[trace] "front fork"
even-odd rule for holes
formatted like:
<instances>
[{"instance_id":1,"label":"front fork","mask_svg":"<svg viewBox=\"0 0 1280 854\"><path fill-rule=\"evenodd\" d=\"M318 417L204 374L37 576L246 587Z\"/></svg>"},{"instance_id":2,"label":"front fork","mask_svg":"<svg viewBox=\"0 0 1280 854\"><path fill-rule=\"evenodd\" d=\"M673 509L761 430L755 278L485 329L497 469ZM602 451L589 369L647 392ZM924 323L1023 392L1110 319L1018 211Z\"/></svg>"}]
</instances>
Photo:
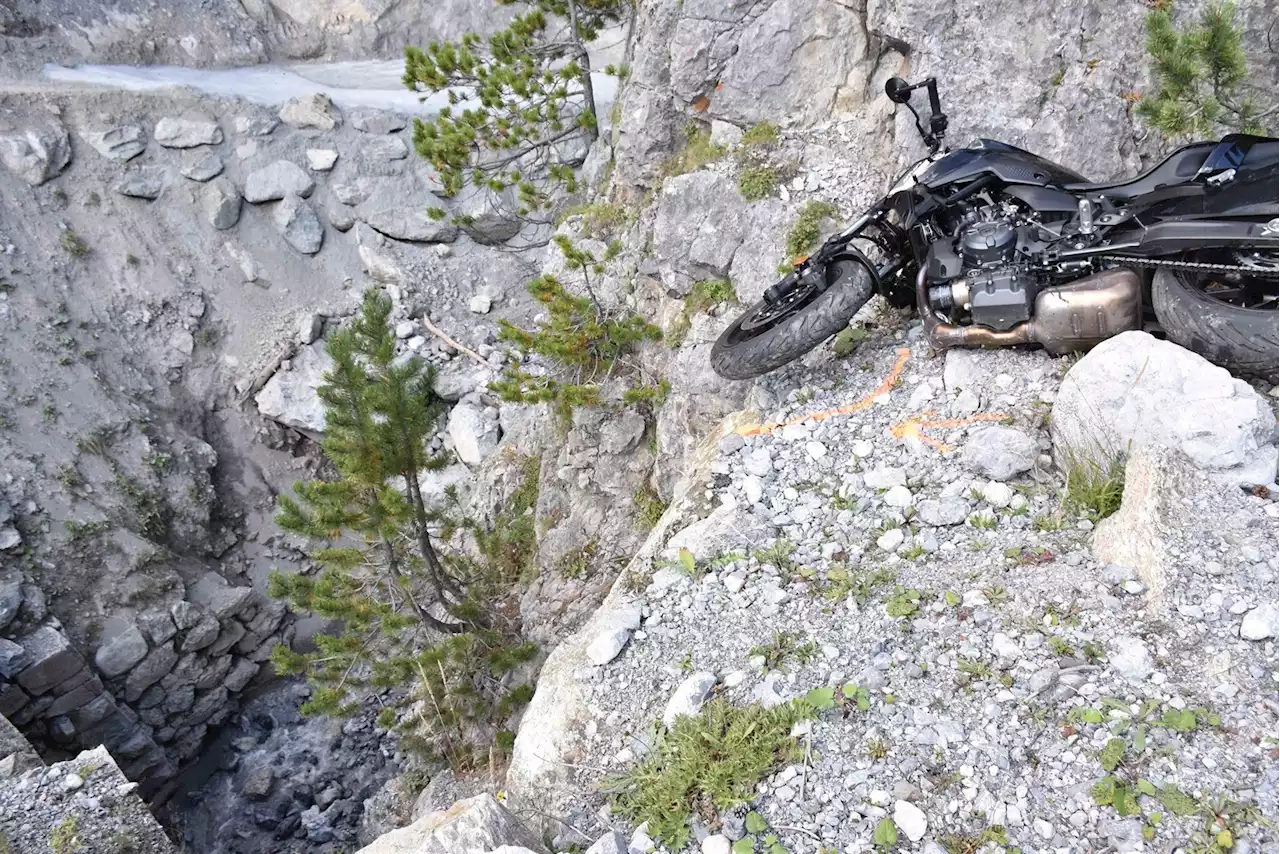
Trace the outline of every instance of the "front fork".
<instances>
[{"instance_id":1,"label":"front fork","mask_svg":"<svg viewBox=\"0 0 1280 854\"><path fill-rule=\"evenodd\" d=\"M904 261L901 253L892 253L888 262L878 265L855 246L850 245L868 226L881 224L887 214L883 206L877 206L860 217L842 231L828 238L813 255L797 259L793 270L783 278L765 291L763 298L766 303L775 304L800 287L813 287L819 295L829 287L825 273L827 263L840 256L850 256L864 265L871 275L878 292L883 279L896 273L902 268Z\"/></svg>"}]
</instances>

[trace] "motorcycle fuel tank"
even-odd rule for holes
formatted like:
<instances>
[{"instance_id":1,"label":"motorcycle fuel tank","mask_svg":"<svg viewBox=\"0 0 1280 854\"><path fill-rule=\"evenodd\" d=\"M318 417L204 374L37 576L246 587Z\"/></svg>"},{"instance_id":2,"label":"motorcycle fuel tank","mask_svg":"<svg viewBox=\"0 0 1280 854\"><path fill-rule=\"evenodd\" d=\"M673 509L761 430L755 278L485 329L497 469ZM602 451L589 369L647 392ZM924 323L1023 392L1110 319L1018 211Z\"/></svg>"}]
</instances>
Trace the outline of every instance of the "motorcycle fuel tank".
<instances>
[{"instance_id":1,"label":"motorcycle fuel tank","mask_svg":"<svg viewBox=\"0 0 1280 854\"><path fill-rule=\"evenodd\" d=\"M1086 182L1086 178L1066 168L1017 147L989 139L978 139L970 147L951 152L937 161L919 177L919 182L932 190L952 183L975 179L989 172L1005 183L1047 186Z\"/></svg>"}]
</instances>

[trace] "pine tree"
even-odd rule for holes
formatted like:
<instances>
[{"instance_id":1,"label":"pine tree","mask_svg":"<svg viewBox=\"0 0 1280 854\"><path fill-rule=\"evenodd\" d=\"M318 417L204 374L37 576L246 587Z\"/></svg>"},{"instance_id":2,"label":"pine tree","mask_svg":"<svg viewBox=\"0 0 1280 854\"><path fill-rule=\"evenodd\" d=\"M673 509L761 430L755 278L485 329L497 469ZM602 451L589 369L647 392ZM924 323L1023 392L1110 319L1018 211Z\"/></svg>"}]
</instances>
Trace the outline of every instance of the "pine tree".
<instances>
[{"instance_id":1,"label":"pine tree","mask_svg":"<svg viewBox=\"0 0 1280 854\"><path fill-rule=\"evenodd\" d=\"M577 184L573 169L557 151L576 137L592 142L599 132L587 45L603 30L619 22L630 9L631 0L495 0L502 5L520 4L526 10L514 16L509 26L485 39L470 33L457 42L431 43L426 50L408 46L403 81L410 90L434 93L448 91L449 106L430 119L414 119L414 142L417 152L439 172L446 196L456 196L467 184L501 193L513 187L518 201L517 214L524 217L547 207L554 190L576 191ZM624 71L610 66L604 71L620 75ZM433 215L441 218L447 214L437 207Z\"/></svg>"},{"instance_id":2,"label":"pine tree","mask_svg":"<svg viewBox=\"0 0 1280 854\"><path fill-rule=\"evenodd\" d=\"M1198 25L1179 34L1172 21L1171 2L1161 2L1149 12L1146 20L1147 50L1151 58L1157 87L1138 100L1136 111L1169 137L1213 137L1222 127L1241 132L1264 133L1277 110L1262 111L1247 91L1246 80L1248 69L1240 30L1235 23L1235 8L1233 2L1211 2L1202 11Z\"/></svg>"},{"instance_id":3,"label":"pine tree","mask_svg":"<svg viewBox=\"0 0 1280 854\"><path fill-rule=\"evenodd\" d=\"M586 297L573 293L554 275L544 274L528 284L529 293L546 307L546 315L530 330L500 320L499 339L512 344L525 353L536 353L551 361L556 373L539 375L521 369L517 361L512 361L503 378L489 387L505 400L521 403L549 403L567 421L575 407L603 405L600 382L621 373L639 374L638 362L632 358L641 342L661 340L661 330L633 311L605 306L593 286L592 277L603 273L606 265L585 249L575 246L568 237L560 233L552 238L565 259L567 268L580 274ZM621 403L660 402L668 388L666 381L655 384L642 384L625 390ZM606 261L616 254L616 246L606 256Z\"/></svg>"},{"instance_id":4,"label":"pine tree","mask_svg":"<svg viewBox=\"0 0 1280 854\"><path fill-rule=\"evenodd\" d=\"M397 360L389 321L392 300L374 289L367 291L359 315L326 343L333 364L318 392L327 412L323 449L337 476L298 484L294 496L280 498L279 525L316 543L312 556L323 567L317 576L272 574L269 593L302 610L339 622L340 632L317 634L313 652L296 652L282 645L272 655L278 673L306 674L316 689L302 711L309 714L348 715L370 688L394 688L417 713L404 719L410 738L458 766L466 765L475 749L474 723L485 723L497 740L499 720L531 692L526 686L506 687L502 676L536 654L537 646L520 642L512 628L493 612L500 594L486 561L441 555L435 545L433 529L446 535L466 527L483 546L496 538L476 523L453 520L426 505L418 483L419 472L444 466L447 460L426 451L442 406L432 391L432 374L418 357ZM395 709L388 709L382 723L389 726L398 720ZM516 544L522 551L537 548L530 538Z\"/></svg>"}]
</instances>

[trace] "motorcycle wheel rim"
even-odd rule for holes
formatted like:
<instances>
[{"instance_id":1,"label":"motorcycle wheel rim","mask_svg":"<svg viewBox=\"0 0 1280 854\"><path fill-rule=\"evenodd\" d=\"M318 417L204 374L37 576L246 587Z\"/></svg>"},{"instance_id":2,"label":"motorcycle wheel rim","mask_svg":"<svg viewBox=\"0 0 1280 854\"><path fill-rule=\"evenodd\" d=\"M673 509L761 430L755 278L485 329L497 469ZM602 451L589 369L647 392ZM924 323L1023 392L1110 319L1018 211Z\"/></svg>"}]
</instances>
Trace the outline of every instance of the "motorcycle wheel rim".
<instances>
[{"instance_id":1,"label":"motorcycle wheel rim","mask_svg":"<svg viewBox=\"0 0 1280 854\"><path fill-rule=\"evenodd\" d=\"M1256 276L1244 272L1190 271L1190 282L1197 292L1210 299L1237 308L1262 311L1276 311L1280 301L1280 279L1276 278L1280 270L1280 252L1250 253L1246 260L1239 257L1242 253L1237 252L1225 257L1220 253L1195 253L1186 260L1216 263L1229 263L1257 271Z\"/></svg>"},{"instance_id":2,"label":"motorcycle wheel rim","mask_svg":"<svg viewBox=\"0 0 1280 854\"><path fill-rule=\"evenodd\" d=\"M805 309L819 294L815 285L809 281L800 284L792 291L773 303L762 301L742 318L731 336L731 343L738 343L758 336L781 324Z\"/></svg>"}]
</instances>

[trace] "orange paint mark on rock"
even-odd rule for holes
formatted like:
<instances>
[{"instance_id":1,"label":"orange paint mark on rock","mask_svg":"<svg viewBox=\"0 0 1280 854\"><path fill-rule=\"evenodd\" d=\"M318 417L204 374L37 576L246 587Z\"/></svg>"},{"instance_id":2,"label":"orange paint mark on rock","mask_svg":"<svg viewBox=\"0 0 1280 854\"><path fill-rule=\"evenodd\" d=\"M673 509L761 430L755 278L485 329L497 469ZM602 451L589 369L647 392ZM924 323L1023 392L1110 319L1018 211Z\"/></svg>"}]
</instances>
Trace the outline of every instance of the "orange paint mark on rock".
<instances>
[{"instance_id":1,"label":"orange paint mark on rock","mask_svg":"<svg viewBox=\"0 0 1280 854\"><path fill-rule=\"evenodd\" d=\"M910 355L910 350L901 347L897 352L897 357L890 372L882 383L870 393L852 404L841 407L808 414L785 421L762 425L740 427L736 432L744 436L766 435L784 427L811 421L823 421L836 416L852 414L871 408L876 398L891 391L899 382L901 374Z\"/></svg>"},{"instance_id":2,"label":"orange paint mark on rock","mask_svg":"<svg viewBox=\"0 0 1280 854\"><path fill-rule=\"evenodd\" d=\"M695 111L704 111L708 109L710 105L710 99L704 95L699 97L693 104L692 106Z\"/></svg>"},{"instance_id":3,"label":"orange paint mark on rock","mask_svg":"<svg viewBox=\"0 0 1280 854\"><path fill-rule=\"evenodd\" d=\"M963 418L936 419L932 418L936 413L932 411L926 411L917 416L907 419L892 427L890 431L893 436L901 441L916 441L930 446L941 452L953 450L950 446L926 434L925 430L942 430L963 427L978 423L1004 420L1008 416L1004 413L985 413Z\"/></svg>"}]
</instances>

